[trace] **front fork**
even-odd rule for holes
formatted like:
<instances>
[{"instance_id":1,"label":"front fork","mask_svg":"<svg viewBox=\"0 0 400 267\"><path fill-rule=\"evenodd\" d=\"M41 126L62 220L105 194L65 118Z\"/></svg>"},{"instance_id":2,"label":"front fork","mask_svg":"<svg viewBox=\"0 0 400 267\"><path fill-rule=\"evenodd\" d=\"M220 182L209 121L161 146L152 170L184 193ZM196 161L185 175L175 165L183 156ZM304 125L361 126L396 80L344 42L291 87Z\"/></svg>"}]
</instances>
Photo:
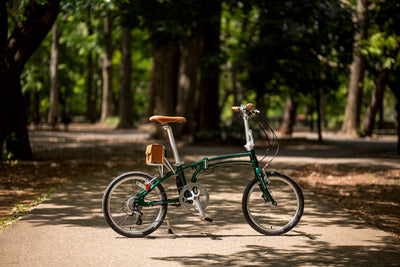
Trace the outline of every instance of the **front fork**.
<instances>
[{"instance_id":1,"label":"front fork","mask_svg":"<svg viewBox=\"0 0 400 267\"><path fill-rule=\"evenodd\" d=\"M273 205L277 205L277 202L274 200L267 187L268 181L268 175L265 173L261 172L259 167L258 165L258 161L254 151L253 149L250 157L253 163L253 165L256 177L258 178L260 190L261 190L263 194L262 196L265 201L268 202L272 203Z\"/></svg>"},{"instance_id":2,"label":"front fork","mask_svg":"<svg viewBox=\"0 0 400 267\"><path fill-rule=\"evenodd\" d=\"M267 187L268 181L265 181L269 179L268 178L267 176L266 178L264 174L259 175L261 176L257 176L259 181L259 186L263 194L262 196L265 201L268 202L269 202L274 205L277 205L277 202L274 200Z\"/></svg>"}]
</instances>

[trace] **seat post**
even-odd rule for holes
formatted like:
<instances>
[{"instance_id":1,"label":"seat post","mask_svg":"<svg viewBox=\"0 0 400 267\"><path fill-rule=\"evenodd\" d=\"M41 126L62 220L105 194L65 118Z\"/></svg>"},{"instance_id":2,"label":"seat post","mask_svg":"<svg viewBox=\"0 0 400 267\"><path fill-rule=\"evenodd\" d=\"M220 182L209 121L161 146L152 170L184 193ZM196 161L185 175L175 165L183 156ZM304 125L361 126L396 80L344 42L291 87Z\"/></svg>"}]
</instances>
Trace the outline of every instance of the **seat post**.
<instances>
[{"instance_id":1,"label":"seat post","mask_svg":"<svg viewBox=\"0 0 400 267\"><path fill-rule=\"evenodd\" d=\"M176 166L180 166L183 165L183 162L180 160L176 145L173 133L171 127L167 124L166 124L163 126L166 131L167 132L170 143L175 160L176 163L175 164Z\"/></svg>"}]
</instances>

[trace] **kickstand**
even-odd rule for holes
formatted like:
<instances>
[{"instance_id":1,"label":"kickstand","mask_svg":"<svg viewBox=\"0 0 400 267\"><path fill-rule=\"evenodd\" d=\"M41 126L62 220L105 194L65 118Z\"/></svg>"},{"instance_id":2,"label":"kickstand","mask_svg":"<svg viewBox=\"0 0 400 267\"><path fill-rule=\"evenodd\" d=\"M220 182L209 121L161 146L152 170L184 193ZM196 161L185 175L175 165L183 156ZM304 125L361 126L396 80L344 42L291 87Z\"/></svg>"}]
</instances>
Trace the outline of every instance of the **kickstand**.
<instances>
[{"instance_id":1,"label":"kickstand","mask_svg":"<svg viewBox=\"0 0 400 267\"><path fill-rule=\"evenodd\" d=\"M168 217L168 215L166 215L165 221L167 222L168 230L168 234L173 234L173 233Z\"/></svg>"}]
</instances>

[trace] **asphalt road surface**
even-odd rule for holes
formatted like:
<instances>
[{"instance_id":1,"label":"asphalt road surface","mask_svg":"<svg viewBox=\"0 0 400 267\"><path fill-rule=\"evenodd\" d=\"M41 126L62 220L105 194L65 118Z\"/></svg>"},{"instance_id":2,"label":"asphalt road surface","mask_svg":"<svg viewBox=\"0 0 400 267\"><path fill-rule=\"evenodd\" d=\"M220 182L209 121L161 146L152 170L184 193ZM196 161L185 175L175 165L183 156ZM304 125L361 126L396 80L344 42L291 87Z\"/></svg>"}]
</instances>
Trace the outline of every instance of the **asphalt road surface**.
<instances>
[{"instance_id":1,"label":"asphalt road surface","mask_svg":"<svg viewBox=\"0 0 400 267\"><path fill-rule=\"evenodd\" d=\"M104 191L108 184L116 174L125 170L110 170L109 176L99 171L82 177L58 190L48 199L34 209L26 216L0 234L0 266L191 266L195 265L204 266L214 265L219 266L400 266L400 240L362 221L305 190L305 210L301 221L293 230L281 236L264 236L255 231L246 223L241 210L241 196L251 177L245 169L239 166L228 171L222 169L201 179L200 183L206 186L210 195L210 203L205 213L214 219L213 223L201 222L198 214L189 214L176 207L169 207L168 214L174 234L169 234L165 223L156 231L146 238L132 239L121 236L108 227L102 214L101 202ZM316 161L316 157L303 155L291 156L284 152L282 156L278 157L274 166L289 174L299 164ZM368 158L359 158L345 159L333 156L317 157L327 163L341 160L356 164L389 164L393 167L400 167L400 161L395 159L381 161ZM193 154L183 158L187 162L202 159L198 155ZM172 188L167 194L175 194Z\"/></svg>"}]
</instances>

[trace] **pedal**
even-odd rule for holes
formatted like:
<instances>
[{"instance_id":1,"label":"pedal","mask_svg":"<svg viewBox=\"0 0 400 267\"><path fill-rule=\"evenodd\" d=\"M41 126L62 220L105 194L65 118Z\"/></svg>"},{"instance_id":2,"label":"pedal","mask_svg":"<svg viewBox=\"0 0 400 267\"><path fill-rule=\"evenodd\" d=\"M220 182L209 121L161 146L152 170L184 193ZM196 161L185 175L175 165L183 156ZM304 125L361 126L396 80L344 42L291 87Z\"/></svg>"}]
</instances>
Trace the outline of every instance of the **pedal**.
<instances>
[{"instance_id":1,"label":"pedal","mask_svg":"<svg viewBox=\"0 0 400 267\"><path fill-rule=\"evenodd\" d=\"M213 219L211 218L205 217L201 217L202 222L203 221L207 221L211 223L212 221L213 223Z\"/></svg>"}]
</instances>

